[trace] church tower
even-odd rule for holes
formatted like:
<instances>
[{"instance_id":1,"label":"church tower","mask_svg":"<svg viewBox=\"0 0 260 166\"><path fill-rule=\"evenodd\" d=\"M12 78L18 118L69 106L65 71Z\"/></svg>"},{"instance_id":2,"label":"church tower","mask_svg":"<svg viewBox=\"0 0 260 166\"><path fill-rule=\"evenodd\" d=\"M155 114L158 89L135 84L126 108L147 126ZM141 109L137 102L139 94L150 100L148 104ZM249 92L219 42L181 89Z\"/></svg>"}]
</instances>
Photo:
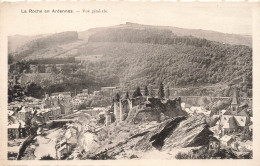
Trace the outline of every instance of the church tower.
<instances>
[{"instance_id":1,"label":"church tower","mask_svg":"<svg viewBox=\"0 0 260 166\"><path fill-rule=\"evenodd\" d=\"M238 102L238 92L236 87L235 86L233 93L232 101L231 106L231 111L235 111L238 112L239 103Z\"/></svg>"}]
</instances>

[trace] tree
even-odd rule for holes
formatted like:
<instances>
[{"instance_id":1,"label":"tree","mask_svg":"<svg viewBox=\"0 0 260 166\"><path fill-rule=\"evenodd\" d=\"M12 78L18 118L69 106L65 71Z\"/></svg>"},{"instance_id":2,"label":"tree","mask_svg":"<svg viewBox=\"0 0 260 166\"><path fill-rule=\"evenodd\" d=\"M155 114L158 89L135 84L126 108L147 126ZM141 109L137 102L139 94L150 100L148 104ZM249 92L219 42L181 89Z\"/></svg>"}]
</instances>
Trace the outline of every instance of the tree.
<instances>
[{"instance_id":1,"label":"tree","mask_svg":"<svg viewBox=\"0 0 260 166\"><path fill-rule=\"evenodd\" d=\"M129 99L129 92L127 90L125 98L128 99Z\"/></svg>"},{"instance_id":2,"label":"tree","mask_svg":"<svg viewBox=\"0 0 260 166\"><path fill-rule=\"evenodd\" d=\"M43 97L45 93L44 94L44 90L41 86L34 83L32 83L26 88L25 93L27 96L31 96L37 98L41 98Z\"/></svg>"},{"instance_id":3,"label":"tree","mask_svg":"<svg viewBox=\"0 0 260 166\"><path fill-rule=\"evenodd\" d=\"M145 86L144 91L144 96L148 96L149 94L148 88L149 87Z\"/></svg>"},{"instance_id":4,"label":"tree","mask_svg":"<svg viewBox=\"0 0 260 166\"><path fill-rule=\"evenodd\" d=\"M119 102L120 100L120 95L117 93L115 98L116 102Z\"/></svg>"},{"instance_id":5,"label":"tree","mask_svg":"<svg viewBox=\"0 0 260 166\"><path fill-rule=\"evenodd\" d=\"M134 91L133 96L133 98L140 97L138 96L142 96L141 92L140 87L136 87L138 88Z\"/></svg>"},{"instance_id":6,"label":"tree","mask_svg":"<svg viewBox=\"0 0 260 166\"><path fill-rule=\"evenodd\" d=\"M158 98L163 99L165 96L164 91L164 87L162 83L160 83L158 94Z\"/></svg>"},{"instance_id":7,"label":"tree","mask_svg":"<svg viewBox=\"0 0 260 166\"><path fill-rule=\"evenodd\" d=\"M168 100L169 99L170 93L170 89L168 85L167 88L165 92L165 96Z\"/></svg>"}]
</instances>

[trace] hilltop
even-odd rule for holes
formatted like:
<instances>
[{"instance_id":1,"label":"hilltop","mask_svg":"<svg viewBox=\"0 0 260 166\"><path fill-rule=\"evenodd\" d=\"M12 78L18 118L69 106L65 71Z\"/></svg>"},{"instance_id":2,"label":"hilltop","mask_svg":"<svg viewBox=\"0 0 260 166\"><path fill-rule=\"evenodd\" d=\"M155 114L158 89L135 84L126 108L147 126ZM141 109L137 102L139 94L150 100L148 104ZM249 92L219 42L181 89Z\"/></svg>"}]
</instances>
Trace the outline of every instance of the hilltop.
<instances>
[{"instance_id":1,"label":"hilltop","mask_svg":"<svg viewBox=\"0 0 260 166\"><path fill-rule=\"evenodd\" d=\"M188 29L175 27L169 26L162 26L146 25L128 22L125 23L127 24L122 24L110 27L108 28L122 29L138 29L140 30L147 29L168 30L175 34L179 36L193 36L199 38L203 38L209 40L228 44L237 45L245 45L251 47L252 45L252 37L253 36L249 35L231 34L218 32L214 31L198 29ZM108 27L100 27L102 28L95 28L85 31L79 32L79 38L81 39L88 40L89 36L93 34L101 31L107 29Z\"/></svg>"}]
</instances>

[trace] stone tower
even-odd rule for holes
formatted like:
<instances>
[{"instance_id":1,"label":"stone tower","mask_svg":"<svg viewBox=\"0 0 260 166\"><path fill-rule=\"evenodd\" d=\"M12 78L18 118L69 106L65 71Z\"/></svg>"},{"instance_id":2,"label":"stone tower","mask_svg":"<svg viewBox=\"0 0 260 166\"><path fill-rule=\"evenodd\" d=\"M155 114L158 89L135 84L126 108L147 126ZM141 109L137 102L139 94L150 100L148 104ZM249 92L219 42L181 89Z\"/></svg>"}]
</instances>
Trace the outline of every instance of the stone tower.
<instances>
[{"instance_id":1,"label":"stone tower","mask_svg":"<svg viewBox=\"0 0 260 166\"><path fill-rule=\"evenodd\" d=\"M117 122L118 121L120 120L120 107L119 102L114 102L114 114Z\"/></svg>"},{"instance_id":2,"label":"stone tower","mask_svg":"<svg viewBox=\"0 0 260 166\"><path fill-rule=\"evenodd\" d=\"M107 126L111 124L111 115L110 110L107 110L105 116L106 120L105 123L106 121L105 125Z\"/></svg>"}]
</instances>

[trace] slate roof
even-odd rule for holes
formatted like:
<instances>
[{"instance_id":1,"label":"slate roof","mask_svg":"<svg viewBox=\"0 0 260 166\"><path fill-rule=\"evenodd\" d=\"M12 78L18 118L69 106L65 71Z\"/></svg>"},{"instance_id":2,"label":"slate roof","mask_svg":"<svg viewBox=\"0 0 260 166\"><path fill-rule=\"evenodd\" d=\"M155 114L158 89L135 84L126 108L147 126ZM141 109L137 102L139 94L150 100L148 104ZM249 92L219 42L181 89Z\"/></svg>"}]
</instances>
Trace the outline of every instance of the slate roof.
<instances>
[{"instance_id":1,"label":"slate roof","mask_svg":"<svg viewBox=\"0 0 260 166\"><path fill-rule=\"evenodd\" d=\"M227 135L225 135L219 139L222 141L227 142L232 139L232 137Z\"/></svg>"},{"instance_id":2,"label":"slate roof","mask_svg":"<svg viewBox=\"0 0 260 166\"><path fill-rule=\"evenodd\" d=\"M237 113L237 116L242 116L249 117L249 116L248 112L244 109L245 110L241 110L241 111Z\"/></svg>"},{"instance_id":3,"label":"slate roof","mask_svg":"<svg viewBox=\"0 0 260 166\"><path fill-rule=\"evenodd\" d=\"M223 128L232 129L237 129L239 125L237 123L236 119L234 117L230 117L228 121L224 124Z\"/></svg>"},{"instance_id":4,"label":"slate roof","mask_svg":"<svg viewBox=\"0 0 260 166\"><path fill-rule=\"evenodd\" d=\"M247 118L248 117L242 116L235 116L235 120L236 120L238 125L243 127L246 126Z\"/></svg>"}]
</instances>

